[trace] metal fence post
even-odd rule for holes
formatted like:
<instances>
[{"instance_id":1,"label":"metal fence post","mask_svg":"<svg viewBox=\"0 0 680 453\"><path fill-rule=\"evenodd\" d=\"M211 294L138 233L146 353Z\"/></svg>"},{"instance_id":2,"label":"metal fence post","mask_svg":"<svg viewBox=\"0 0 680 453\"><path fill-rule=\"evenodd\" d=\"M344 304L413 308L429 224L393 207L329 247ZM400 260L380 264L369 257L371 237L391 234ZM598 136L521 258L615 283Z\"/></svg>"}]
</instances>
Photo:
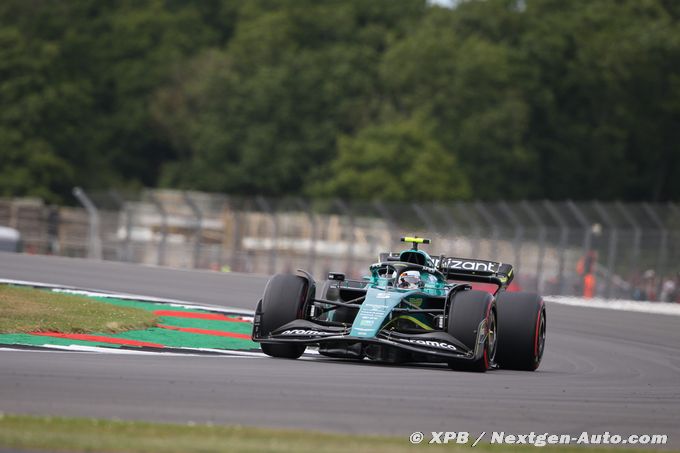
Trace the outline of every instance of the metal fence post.
<instances>
[{"instance_id":1,"label":"metal fence post","mask_svg":"<svg viewBox=\"0 0 680 453\"><path fill-rule=\"evenodd\" d=\"M98 259L102 259L102 243L100 235L100 219L98 211L95 205L87 195L82 188L76 186L73 190L73 194L83 206L88 214L89 232L88 258Z\"/></svg>"},{"instance_id":2,"label":"metal fence post","mask_svg":"<svg viewBox=\"0 0 680 453\"><path fill-rule=\"evenodd\" d=\"M565 288L564 269L565 267L565 256L568 237L569 232L568 225L564 218L560 213L558 209L555 208L554 204L547 200L544 200L543 204L548 212L559 225L560 227L559 253L558 264L558 268L559 294L565 294Z\"/></svg>"},{"instance_id":3,"label":"metal fence post","mask_svg":"<svg viewBox=\"0 0 680 453\"><path fill-rule=\"evenodd\" d=\"M461 218L465 218L465 222L471 226L472 232L471 249L470 258L477 258L479 253L480 243L481 239L480 234L481 227L478 222L474 220L473 216L467 216L466 218L467 211L462 201L456 201L454 205L455 210L459 214Z\"/></svg>"},{"instance_id":4,"label":"metal fence post","mask_svg":"<svg viewBox=\"0 0 680 453\"><path fill-rule=\"evenodd\" d=\"M605 222L609 230L609 239L608 250L607 267L609 273L605 289L605 298L609 299L612 295L612 285L615 272L616 251L618 236L618 229L616 224L603 206L599 202L595 201L593 205Z\"/></svg>"},{"instance_id":5,"label":"metal fence post","mask_svg":"<svg viewBox=\"0 0 680 453\"><path fill-rule=\"evenodd\" d=\"M660 233L660 241L657 265L659 280L657 286L657 294L660 295L662 289L664 276L663 273L666 267L666 259L668 239L668 231L663 222L658 215L650 205L649 203L643 203L643 207L645 211L650 217L657 227Z\"/></svg>"},{"instance_id":6,"label":"metal fence post","mask_svg":"<svg viewBox=\"0 0 680 453\"><path fill-rule=\"evenodd\" d=\"M669 247L672 251L672 257L677 256L678 248L678 241L680 230L677 226L680 219L680 209L676 203L669 202L668 206L672 214L667 221L671 226L675 226L672 230L673 233L670 237L670 241ZM680 275L679 273L675 275Z\"/></svg>"},{"instance_id":7,"label":"metal fence post","mask_svg":"<svg viewBox=\"0 0 680 453\"><path fill-rule=\"evenodd\" d=\"M539 255L537 260L536 279L536 289L540 294L543 290L543 265L545 250L546 234L547 236L546 228L537 212L535 210L526 200L522 200L521 205L531 220L538 229L539 233L538 241L539 243Z\"/></svg>"},{"instance_id":8,"label":"metal fence post","mask_svg":"<svg viewBox=\"0 0 680 453\"><path fill-rule=\"evenodd\" d=\"M387 224L389 230L389 234L390 242L394 240L400 234L397 228L395 220L385 206L379 200L374 200L372 205L378 213ZM389 249L391 246L391 242L388 247Z\"/></svg>"},{"instance_id":9,"label":"metal fence post","mask_svg":"<svg viewBox=\"0 0 680 453\"><path fill-rule=\"evenodd\" d=\"M348 275L352 275L352 266L354 259L355 226L355 220L353 214L346 203L337 197L334 202L339 208L343 212L347 215L350 223L350 234L348 250L345 271Z\"/></svg>"},{"instance_id":10,"label":"metal fence post","mask_svg":"<svg viewBox=\"0 0 680 453\"><path fill-rule=\"evenodd\" d=\"M437 229L432 220L430 216L425 209L416 202L414 202L411 206L418 216L425 222L427 230L432 233L436 233Z\"/></svg>"},{"instance_id":11,"label":"metal fence post","mask_svg":"<svg viewBox=\"0 0 680 453\"><path fill-rule=\"evenodd\" d=\"M583 249L583 254L584 260L590 251L592 240L592 233L591 226L590 222L584 214L571 200L567 200L567 205L580 224L581 224L584 230Z\"/></svg>"},{"instance_id":12,"label":"metal fence post","mask_svg":"<svg viewBox=\"0 0 680 453\"><path fill-rule=\"evenodd\" d=\"M260 208L270 216L272 222L273 228L272 249L271 249L268 273L272 276L276 271L276 265L278 253L278 246L279 228L277 215L269 202L262 196L256 197L256 202Z\"/></svg>"},{"instance_id":13,"label":"metal fence post","mask_svg":"<svg viewBox=\"0 0 680 453\"><path fill-rule=\"evenodd\" d=\"M55 255L59 255L61 250L59 238L60 216L59 207L52 205L48 207L47 220L48 254Z\"/></svg>"},{"instance_id":14,"label":"metal fence post","mask_svg":"<svg viewBox=\"0 0 680 453\"><path fill-rule=\"evenodd\" d=\"M200 260L201 246L202 233L203 217L202 212L199 207L191 197L188 192L184 191L183 194L183 198L185 202L191 210L194 216L193 222L194 238L194 244L192 260L192 267L197 268Z\"/></svg>"},{"instance_id":15,"label":"metal fence post","mask_svg":"<svg viewBox=\"0 0 680 453\"><path fill-rule=\"evenodd\" d=\"M671 210L675 215L680 217L680 209L676 204L672 202L668 202L668 205Z\"/></svg>"},{"instance_id":16,"label":"metal fence post","mask_svg":"<svg viewBox=\"0 0 680 453\"><path fill-rule=\"evenodd\" d=\"M116 203L120 214L122 212L125 218L125 237L123 241L123 248L120 256L123 261L130 262L132 261L131 245L132 227L132 218L131 213L123 198L114 188L109 191L110 198Z\"/></svg>"},{"instance_id":17,"label":"metal fence post","mask_svg":"<svg viewBox=\"0 0 680 453\"><path fill-rule=\"evenodd\" d=\"M318 228L315 215L314 214L311 207L311 204L307 202L300 198L295 198L295 202L299 207L307 216L310 224L311 230L311 236L309 254L307 268L313 274L316 257L316 248L317 244Z\"/></svg>"},{"instance_id":18,"label":"metal fence post","mask_svg":"<svg viewBox=\"0 0 680 453\"><path fill-rule=\"evenodd\" d=\"M475 201L474 206L479 213L483 219L488 225L491 231L491 236L492 242L490 254L492 260L497 260L498 250L498 244L500 233L498 225L493 216L485 206L479 201Z\"/></svg>"},{"instance_id":19,"label":"metal fence post","mask_svg":"<svg viewBox=\"0 0 680 453\"><path fill-rule=\"evenodd\" d=\"M242 224L244 220L243 207L243 203L238 203L241 205L239 210L234 198L229 198L230 207L233 212L233 220L234 218L232 237L232 253L230 265L230 271L238 271L243 272L244 270L241 265L242 243L242 239L241 237L243 228Z\"/></svg>"},{"instance_id":20,"label":"metal fence post","mask_svg":"<svg viewBox=\"0 0 680 453\"><path fill-rule=\"evenodd\" d=\"M451 215L449 210L442 204L436 204L435 208L442 216L446 223L446 226L448 230L448 235L452 235L455 244L459 241L460 231L460 227ZM454 251L453 254L458 255L458 251Z\"/></svg>"},{"instance_id":21,"label":"metal fence post","mask_svg":"<svg viewBox=\"0 0 680 453\"><path fill-rule=\"evenodd\" d=\"M151 202L156 208L161 218L161 239L158 246L157 253L157 265L161 266L165 264L166 248L167 244L168 228L168 217L167 212L164 207L162 203L156 196L153 192L149 192L149 198Z\"/></svg>"},{"instance_id":22,"label":"metal fence post","mask_svg":"<svg viewBox=\"0 0 680 453\"><path fill-rule=\"evenodd\" d=\"M502 201L498 204L505 215L514 226L514 233L513 244L514 260L513 267L518 271L521 269L521 250L524 232L524 227L515 213L505 201Z\"/></svg>"},{"instance_id":23,"label":"metal fence post","mask_svg":"<svg viewBox=\"0 0 680 453\"><path fill-rule=\"evenodd\" d=\"M617 209L631 226L633 230L633 250L630 257L630 273L631 271L636 277L638 273L638 264L640 253L642 230L639 224L634 217L622 202L618 201L616 204Z\"/></svg>"}]
</instances>

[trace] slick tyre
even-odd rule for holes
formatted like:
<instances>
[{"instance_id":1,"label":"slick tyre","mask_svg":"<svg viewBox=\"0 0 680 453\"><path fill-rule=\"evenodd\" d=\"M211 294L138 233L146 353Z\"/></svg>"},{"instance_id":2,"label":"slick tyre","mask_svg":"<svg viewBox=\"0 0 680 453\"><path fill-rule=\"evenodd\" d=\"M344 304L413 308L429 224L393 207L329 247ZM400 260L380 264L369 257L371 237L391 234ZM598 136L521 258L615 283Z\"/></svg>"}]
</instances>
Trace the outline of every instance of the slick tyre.
<instances>
[{"instance_id":1,"label":"slick tyre","mask_svg":"<svg viewBox=\"0 0 680 453\"><path fill-rule=\"evenodd\" d=\"M450 302L448 328L448 333L460 341L469 348L474 350L478 339L478 331L482 322L486 321L485 325L488 332L482 346L483 350L481 356L473 361L452 361L448 363L451 368L457 370L483 372L487 371L494 362L496 351L496 313L494 299L492 295L484 291L468 290L454 294Z\"/></svg>"},{"instance_id":2,"label":"slick tyre","mask_svg":"<svg viewBox=\"0 0 680 453\"><path fill-rule=\"evenodd\" d=\"M289 344L273 344L261 343L261 348L264 353L269 356L278 358L295 359L299 358L304 352L306 348L305 345Z\"/></svg>"},{"instance_id":3,"label":"slick tyre","mask_svg":"<svg viewBox=\"0 0 680 453\"><path fill-rule=\"evenodd\" d=\"M497 299L498 324L499 328L497 362L500 367L506 369L532 371L536 370L541 362L545 347L547 319L545 305L539 294L519 292L517 293L501 293Z\"/></svg>"},{"instance_id":4,"label":"slick tyre","mask_svg":"<svg viewBox=\"0 0 680 453\"><path fill-rule=\"evenodd\" d=\"M264 335L268 335L273 331L292 321L303 317L308 295L308 282L303 278L295 275L285 274L277 274L270 279L265 290L262 301L261 310L260 332ZM293 344L286 344L262 343L261 348L264 353L273 357L293 359L299 358L306 349L305 345Z\"/></svg>"}]
</instances>

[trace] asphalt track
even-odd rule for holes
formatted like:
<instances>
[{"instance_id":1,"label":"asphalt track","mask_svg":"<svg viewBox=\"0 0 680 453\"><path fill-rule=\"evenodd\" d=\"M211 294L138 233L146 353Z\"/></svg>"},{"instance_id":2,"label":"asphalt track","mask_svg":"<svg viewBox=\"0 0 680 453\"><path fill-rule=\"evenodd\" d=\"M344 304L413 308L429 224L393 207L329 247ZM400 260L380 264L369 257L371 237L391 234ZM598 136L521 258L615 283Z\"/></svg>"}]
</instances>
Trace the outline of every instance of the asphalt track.
<instances>
[{"instance_id":1,"label":"asphalt track","mask_svg":"<svg viewBox=\"0 0 680 453\"><path fill-rule=\"evenodd\" d=\"M0 351L0 411L5 412L186 422L191 421L309 429L355 433L382 433L406 436L415 431L500 431L519 433L563 433L668 434L670 447L680 448L680 317L565 306L549 303L546 355L539 371L532 373L498 370L483 374L456 372L433 366L390 366L322 359L292 361L266 358L180 357ZM0 253L0 277L181 299L206 304L252 308L262 292L267 277L249 275L175 270L106 262Z\"/></svg>"}]
</instances>

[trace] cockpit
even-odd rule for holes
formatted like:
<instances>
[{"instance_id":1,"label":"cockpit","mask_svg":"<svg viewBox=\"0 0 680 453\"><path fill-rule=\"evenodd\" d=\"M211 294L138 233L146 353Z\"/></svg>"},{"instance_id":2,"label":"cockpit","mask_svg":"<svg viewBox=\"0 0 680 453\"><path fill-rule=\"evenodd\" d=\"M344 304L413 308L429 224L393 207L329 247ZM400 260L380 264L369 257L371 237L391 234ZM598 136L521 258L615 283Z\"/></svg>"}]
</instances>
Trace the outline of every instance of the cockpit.
<instances>
[{"instance_id":1,"label":"cockpit","mask_svg":"<svg viewBox=\"0 0 680 453\"><path fill-rule=\"evenodd\" d=\"M409 270L401 273L398 278L397 287L401 289L418 289L424 287L424 283L421 277L420 271L416 270Z\"/></svg>"}]
</instances>

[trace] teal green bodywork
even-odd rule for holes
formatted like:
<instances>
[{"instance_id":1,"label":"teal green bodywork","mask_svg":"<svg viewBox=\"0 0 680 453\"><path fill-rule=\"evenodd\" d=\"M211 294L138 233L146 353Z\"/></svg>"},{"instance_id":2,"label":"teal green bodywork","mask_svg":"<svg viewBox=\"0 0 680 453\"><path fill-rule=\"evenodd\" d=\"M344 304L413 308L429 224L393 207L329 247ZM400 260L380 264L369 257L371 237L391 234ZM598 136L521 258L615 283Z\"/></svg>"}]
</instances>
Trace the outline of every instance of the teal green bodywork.
<instances>
[{"instance_id":1,"label":"teal green bodywork","mask_svg":"<svg viewBox=\"0 0 680 453\"><path fill-rule=\"evenodd\" d=\"M352 325L350 335L362 338L374 338L381 329L394 320L392 311L405 301L404 307L412 306L425 308L430 297L445 297L447 293L447 282L442 276L435 273L433 262L427 253L412 249L401 253L401 260L405 253L416 253L423 256L425 267L432 268L433 272L420 271L420 276L422 287L418 289L401 289L394 286L394 278L387 278L378 274L379 269L384 268L378 264L371 266L371 275L364 278L368 281L365 299L360 308ZM430 322L425 315L420 314L401 317L407 318L412 322L428 330Z\"/></svg>"}]
</instances>

